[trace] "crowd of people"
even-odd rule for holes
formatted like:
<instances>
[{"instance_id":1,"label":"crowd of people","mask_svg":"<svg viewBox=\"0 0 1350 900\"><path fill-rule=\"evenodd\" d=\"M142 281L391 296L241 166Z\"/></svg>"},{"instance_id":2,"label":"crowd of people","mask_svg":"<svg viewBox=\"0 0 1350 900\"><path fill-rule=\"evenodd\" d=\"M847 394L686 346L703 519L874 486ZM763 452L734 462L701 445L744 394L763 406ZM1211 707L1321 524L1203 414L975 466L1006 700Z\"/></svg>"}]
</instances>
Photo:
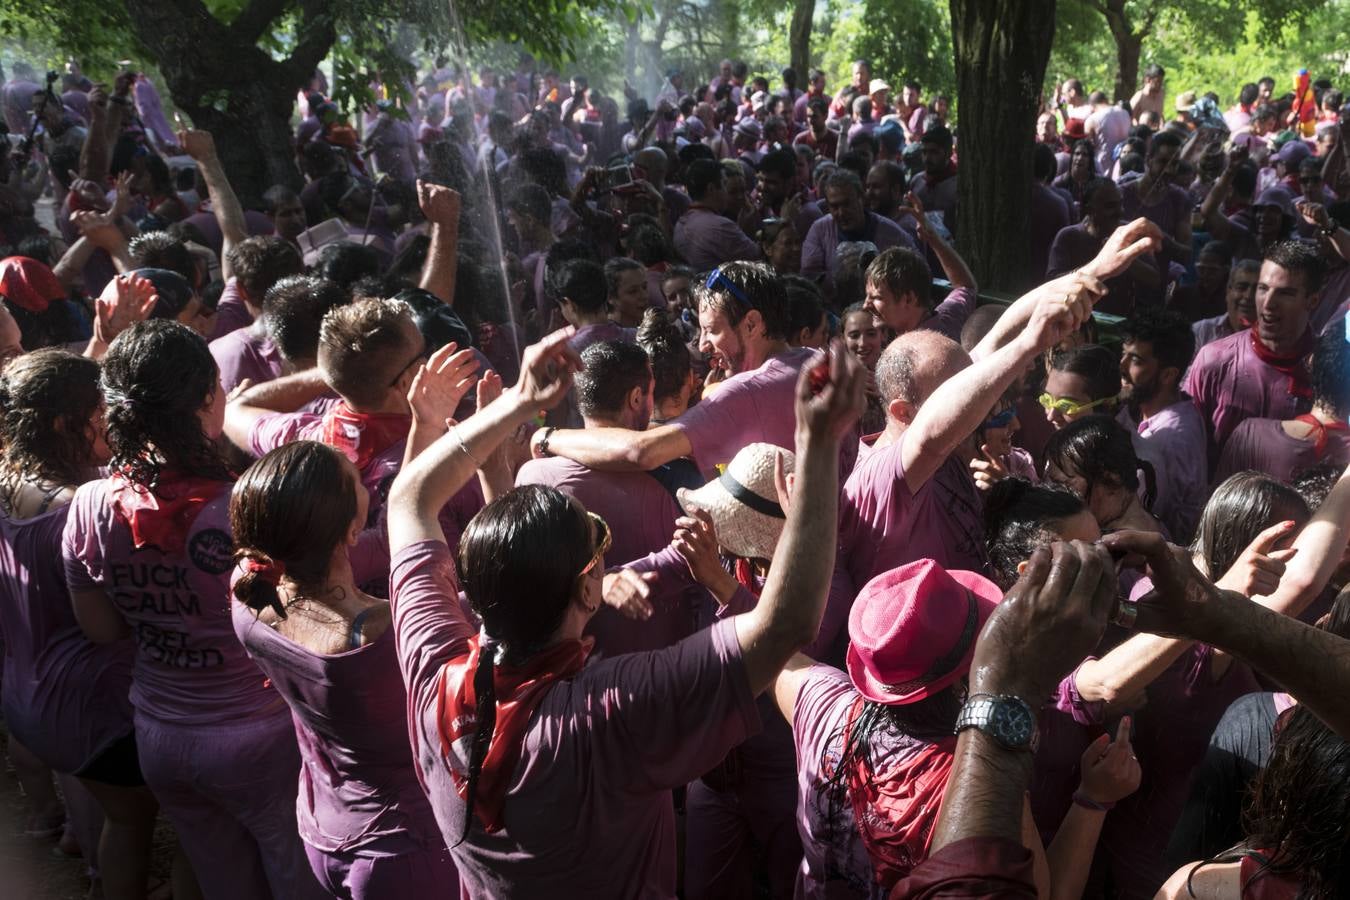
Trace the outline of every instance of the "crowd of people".
<instances>
[{"instance_id":1,"label":"crowd of people","mask_svg":"<svg viewBox=\"0 0 1350 900\"><path fill-rule=\"evenodd\" d=\"M298 97L291 157L304 184L232 184L216 146L230 137L170 124L151 79L133 71L94 84L75 67L44 85L20 62L0 91L12 152L0 155L0 711L30 811L25 829L81 855L104 898L686 897L1335 897L1348 890L1350 592L1350 162L1341 138L1350 108L1329 81L1246 84L1227 113L1216 95L1185 91L1167 107L1165 73L1154 65L1128 104L1071 80L1056 87L1036 125L1028 211L1032 285L1009 303L986 300L953 239L961 164L952 103L906 80L897 92L862 60L833 95L820 69L773 84L730 59L699 84L671 69L656 96L615 98L524 59L513 73L439 65L418 84L374 87L382 99L349 122L318 74ZM151 885L152 833L162 811L178 842L169 883Z\"/></svg>"}]
</instances>

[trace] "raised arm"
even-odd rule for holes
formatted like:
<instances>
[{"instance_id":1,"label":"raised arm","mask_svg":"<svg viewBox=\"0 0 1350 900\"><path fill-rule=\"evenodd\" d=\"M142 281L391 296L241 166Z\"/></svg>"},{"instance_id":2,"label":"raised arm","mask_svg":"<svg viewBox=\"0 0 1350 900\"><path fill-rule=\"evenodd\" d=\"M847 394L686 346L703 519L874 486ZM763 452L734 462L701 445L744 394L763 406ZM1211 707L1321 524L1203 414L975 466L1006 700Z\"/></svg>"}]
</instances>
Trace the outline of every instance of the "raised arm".
<instances>
[{"instance_id":1,"label":"raised arm","mask_svg":"<svg viewBox=\"0 0 1350 900\"><path fill-rule=\"evenodd\" d=\"M247 238L248 234L244 212L226 176L217 154L213 136L205 130L183 130L178 133L179 144L197 163L207 187L212 205L213 213L222 232L221 271L222 279L228 281L233 274L229 259L229 252L234 246Z\"/></svg>"},{"instance_id":2,"label":"raised arm","mask_svg":"<svg viewBox=\"0 0 1350 900\"><path fill-rule=\"evenodd\" d=\"M242 449L248 448L253 427L262 417L276 413L294 412L322 395L329 389L317 367L265 382L249 388L228 403L225 412L224 433L231 442Z\"/></svg>"},{"instance_id":3,"label":"raised arm","mask_svg":"<svg viewBox=\"0 0 1350 900\"><path fill-rule=\"evenodd\" d=\"M901 454L907 486L916 492L943 464L956 447L977 429L994 404L1039 352L1053 346L1082 325L1091 314L1092 306L1106 290L1095 278L1079 273L1057 281L1055 291L1039 289L1035 309L1026 326L1011 342L973 363L946 381L925 400L901 438Z\"/></svg>"},{"instance_id":4,"label":"raised arm","mask_svg":"<svg viewBox=\"0 0 1350 900\"><path fill-rule=\"evenodd\" d=\"M1294 552L1287 561L1278 587L1272 594L1253 596L1253 601L1275 612L1290 616L1298 616L1320 595L1343 558L1350 536L1350 467L1347 467L1311 520L1305 525L1292 545Z\"/></svg>"},{"instance_id":5,"label":"raised arm","mask_svg":"<svg viewBox=\"0 0 1350 900\"><path fill-rule=\"evenodd\" d=\"M1245 149L1235 148L1229 152L1227 164L1207 194L1200 208L1201 218L1209 234L1216 240L1228 240L1235 230L1234 225L1221 213L1223 202L1230 196L1232 181L1238 166L1246 157Z\"/></svg>"},{"instance_id":6,"label":"raised arm","mask_svg":"<svg viewBox=\"0 0 1350 900\"><path fill-rule=\"evenodd\" d=\"M553 455L565 457L591 468L607 471L647 471L690 454L693 449L683 430L673 425L665 425L637 433L623 428L556 429L551 427L537 430L531 438L532 453L537 458Z\"/></svg>"},{"instance_id":7,"label":"raised arm","mask_svg":"<svg viewBox=\"0 0 1350 900\"><path fill-rule=\"evenodd\" d=\"M431 293L448 305L453 306L457 273L461 199L459 194L451 188L429 182L417 181L417 191L419 204L430 225L430 245L419 281L419 287Z\"/></svg>"},{"instance_id":8,"label":"raised arm","mask_svg":"<svg viewBox=\"0 0 1350 900\"><path fill-rule=\"evenodd\" d=\"M797 385L797 431L794 494L783 533L775 551L765 588L755 608L734 618L751 691L757 694L769 687L792 655L815 639L824 609L835 556L839 484L838 461L840 442L851 430L865 409L866 370L854 356L837 347L830 355L830 381L818 395L813 394L810 368L802 372Z\"/></svg>"},{"instance_id":9,"label":"raised arm","mask_svg":"<svg viewBox=\"0 0 1350 900\"><path fill-rule=\"evenodd\" d=\"M1332 219L1323 204L1309 201L1298 201L1295 206L1305 222L1319 229L1339 256L1344 260L1350 261L1350 230L1345 223L1340 223Z\"/></svg>"},{"instance_id":10,"label":"raised arm","mask_svg":"<svg viewBox=\"0 0 1350 900\"><path fill-rule=\"evenodd\" d=\"M911 191L906 197L906 205L900 208L900 212L910 214L916 221L916 232L919 239L931 249L941 265L947 279L954 288L966 288L973 292L978 289L975 277L964 260L956 250L942 238L940 234L930 227L921 200Z\"/></svg>"},{"instance_id":11,"label":"raised arm","mask_svg":"<svg viewBox=\"0 0 1350 900\"><path fill-rule=\"evenodd\" d=\"M387 511L391 555L419 541L446 541L438 517L439 511L474 474L481 464L516 428L530 421L542 409L551 408L561 402L571 387L573 375L583 367L579 357L566 343L574 332L569 328L555 332L524 351L519 382L495 401L440 437L426 451L402 467L391 489Z\"/></svg>"}]
</instances>

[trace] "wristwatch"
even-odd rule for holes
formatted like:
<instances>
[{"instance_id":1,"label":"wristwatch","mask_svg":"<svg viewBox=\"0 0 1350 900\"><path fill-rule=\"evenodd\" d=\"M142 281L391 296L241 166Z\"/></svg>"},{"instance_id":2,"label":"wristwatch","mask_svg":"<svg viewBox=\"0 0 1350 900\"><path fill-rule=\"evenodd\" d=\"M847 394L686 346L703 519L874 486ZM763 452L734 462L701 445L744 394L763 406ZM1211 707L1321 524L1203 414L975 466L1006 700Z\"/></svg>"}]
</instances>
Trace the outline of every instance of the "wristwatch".
<instances>
[{"instance_id":1,"label":"wristwatch","mask_svg":"<svg viewBox=\"0 0 1350 900\"><path fill-rule=\"evenodd\" d=\"M1040 742L1035 713L1027 703L1019 697L1011 695L973 694L966 701L957 720L954 732L959 733L968 728L977 728L1006 749L1035 751Z\"/></svg>"}]
</instances>

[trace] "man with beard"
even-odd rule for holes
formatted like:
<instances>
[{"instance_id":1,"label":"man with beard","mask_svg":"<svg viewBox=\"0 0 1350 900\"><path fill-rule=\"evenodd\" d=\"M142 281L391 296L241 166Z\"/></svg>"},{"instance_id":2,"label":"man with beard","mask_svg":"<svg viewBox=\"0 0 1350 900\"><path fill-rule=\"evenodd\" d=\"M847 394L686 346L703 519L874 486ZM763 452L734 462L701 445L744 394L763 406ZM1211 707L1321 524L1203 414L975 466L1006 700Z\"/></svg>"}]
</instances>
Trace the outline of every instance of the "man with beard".
<instances>
[{"instance_id":1,"label":"man with beard","mask_svg":"<svg viewBox=\"0 0 1350 900\"><path fill-rule=\"evenodd\" d=\"M1151 511L1165 524L1174 543L1189 543L1207 497L1206 433L1204 420L1197 408L1179 388L1194 351L1194 338L1183 317L1172 311L1144 308L1126 325L1120 368L1123 404L1116 421L1131 431L1137 456L1153 465L1156 478L1156 492Z\"/></svg>"},{"instance_id":2,"label":"man with beard","mask_svg":"<svg viewBox=\"0 0 1350 900\"><path fill-rule=\"evenodd\" d=\"M1196 349L1246 329L1256 317L1256 287L1261 267L1260 261L1253 259L1240 259L1234 263L1229 273L1225 295L1226 305L1225 313L1193 323L1191 328L1195 338Z\"/></svg>"}]
</instances>

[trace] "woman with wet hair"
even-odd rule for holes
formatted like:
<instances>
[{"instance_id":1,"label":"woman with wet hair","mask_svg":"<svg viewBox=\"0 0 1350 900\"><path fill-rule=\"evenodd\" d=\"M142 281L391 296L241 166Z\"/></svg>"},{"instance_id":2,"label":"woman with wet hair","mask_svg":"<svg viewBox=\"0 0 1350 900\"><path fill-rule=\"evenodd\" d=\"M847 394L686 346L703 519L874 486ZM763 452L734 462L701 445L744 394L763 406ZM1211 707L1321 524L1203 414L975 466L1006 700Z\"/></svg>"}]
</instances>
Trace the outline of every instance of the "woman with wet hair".
<instances>
[{"instance_id":1,"label":"woman with wet hair","mask_svg":"<svg viewBox=\"0 0 1350 900\"><path fill-rule=\"evenodd\" d=\"M759 726L754 703L798 647L812 640L818 628L833 561L840 443L861 414L865 375L856 361L837 353L824 392L814 395L806 372L797 384L797 494L765 589L754 609L728 618L663 650L625 654L586 667L589 646L580 636L603 600L604 555L610 544L608 525L556 490L540 486L519 487L483 508L460 541L457 570L436 518L437 511L512 430L563 399L580 364L563 329L526 351L519 383L404 467L390 496L391 596L399 657L408 691L416 763L469 897L675 896L675 822L669 791L706 771ZM475 629L452 600L460 584L483 624Z\"/></svg>"},{"instance_id":2,"label":"woman with wet hair","mask_svg":"<svg viewBox=\"0 0 1350 900\"><path fill-rule=\"evenodd\" d=\"M1137 457L1129 432L1113 419L1102 416L1091 416L1071 423L1052 435L1044 450L1046 480L1066 486L1081 498L1096 519L1103 533L1118 530L1165 532L1163 526L1148 510L1146 504L1151 503L1156 490L1151 463ZM1143 472L1144 500L1140 499L1140 472Z\"/></svg>"},{"instance_id":3,"label":"woman with wet hair","mask_svg":"<svg viewBox=\"0 0 1350 900\"><path fill-rule=\"evenodd\" d=\"M224 403L216 365L203 339L185 326L169 320L152 320L133 326L111 342L102 371L111 475L80 486L71 502L63 537L63 557L75 615L87 637L98 644L134 637L136 648L131 690L137 748L143 776L171 820L207 898L318 896L320 891L305 862L292 803L277 801L293 793L300 763L288 710L244 652L233 632L228 600L234 550L227 515L231 475L215 444L223 428Z\"/></svg>"},{"instance_id":4,"label":"woman with wet hair","mask_svg":"<svg viewBox=\"0 0 1350 900\"><path fill-rule=\"evenodd\" d=\"M291 709L302 758L297 809L300 833L315 877L334 897L349 899L450 895L456 891L457 874L426 798L416 781L408 736L406 696L397 663L388 602L361 592L350 554L362 539L369 498L354 465L335 449L313 441L297 441L270 452L244 472L231 491L230 520L240 563L232 583L234 629L241 643Z\"/></svg>"},{"instance_id":5,"label":"woman with wet hair","mask_svg":"<svg viewBox=\"0 0 1350 900\"><path fill-rule=\"evenodd\" d=\"M653 376L653 407L650 427L663 424L679 416L687 410L695 390L692 355L680 329L666 308L652 307L645 311L636 335L637 342L650 356Z\"/></svg>"},{"instance_id":6,"label":"woman with wet hair","mask_svg":"<svg viewBox=\"0 0 1350 900\"><path fill-rule=\"evenodd\" d=\"M98 363L60 350L43 350L18 358L0 378L0 628L4 634L4 672L0 695L7 731L48 767L80 780L65 786L67 806L90 865L99 869L103 894L110 898L144 898L156 804L140 773L129 698L133 649L127 640L99 646L85 638L72 610L61 561L61 539L71 500L78 486L97 475L97 466L107 463ZM82 822L81 787L90 793L105 813L101 836L95 812L91 827Z\"/></svg>"}]
</instances>

